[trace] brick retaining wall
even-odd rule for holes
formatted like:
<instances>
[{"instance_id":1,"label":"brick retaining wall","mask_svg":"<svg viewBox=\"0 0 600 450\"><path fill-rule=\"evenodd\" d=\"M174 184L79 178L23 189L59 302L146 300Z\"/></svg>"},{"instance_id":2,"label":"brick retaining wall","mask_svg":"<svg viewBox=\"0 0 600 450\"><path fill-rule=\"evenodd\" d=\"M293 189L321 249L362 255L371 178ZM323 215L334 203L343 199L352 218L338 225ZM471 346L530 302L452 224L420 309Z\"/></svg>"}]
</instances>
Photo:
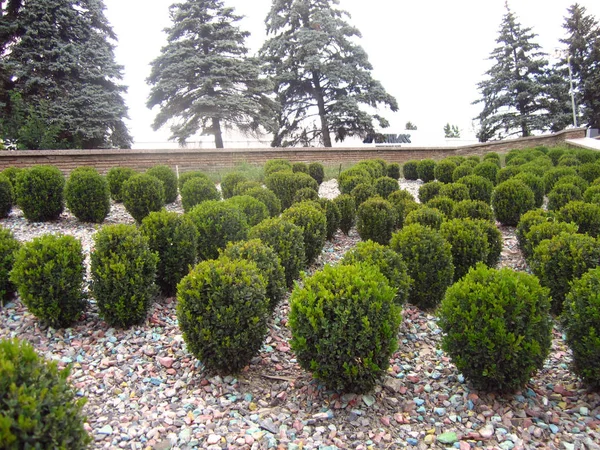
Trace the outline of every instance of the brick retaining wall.
<instances>
[{"instance_id":1,"label":"brick retaining wall","mask_svg":"<svg viewBox=\"0 0 600 450\"><path fill-rule=\"evenodd\" d=\"M106 173L111 167L120 166L129 167L140 171L159 164L165 164L173 167L177 166L180 172L191 170L201 170L208 171L229 168L241 163L261 165L267 160L281 158L296 162L320 162L324 164L351 163L366 159L381 158L389 162L403 163L408 160L429 158L438 159L453 155L479 155L492 151L502 153L512 149L530 148L537 146L554 146L568 139L576 139L585 137L586 129L580 128L567 130L555 134L491 142L458 147L435 147L431 148L411 147L375 147L371 146L348 148L339 147L329 148L269 148L221 149L117 150L36 150L0 151L0 170L10 166L21 167L28 167L38 164L54 165L67 174L76 167L85 166L94 166L102 173Z\"/></svg>"}]
</instances>

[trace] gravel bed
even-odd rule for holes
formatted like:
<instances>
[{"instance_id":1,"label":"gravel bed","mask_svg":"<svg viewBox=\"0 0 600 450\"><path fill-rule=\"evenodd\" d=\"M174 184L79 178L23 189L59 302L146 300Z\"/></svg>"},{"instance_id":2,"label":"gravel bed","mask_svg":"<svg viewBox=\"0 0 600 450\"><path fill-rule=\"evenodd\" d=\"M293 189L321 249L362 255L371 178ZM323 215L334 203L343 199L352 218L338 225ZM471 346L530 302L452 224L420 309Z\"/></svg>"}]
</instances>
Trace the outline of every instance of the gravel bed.
<instances>
[{"instance_id":1,"label":"gravel bed","mask_svg":"<svg viewBox=\"0 0 600 450\"><path fill-rule=\"evenodd\" d=\"M388 374L380 386L368 395L340 394L325 389L300 368L289 346L290 333L287 328L288 304L287 297L277 309L261 352L237 377L212 376L187 350L177 325L174 297L158 299L144 324L125 330L111 328L99 318L93 303L81 321L72 328L57 330L41 325L16 298L0 310L0 338L14 336L29 340L40 353L72 368L71 379L79 395L89 398L85 408L88 429L94 440L92 448L167 449L317 449L473 448L506 449L600 449L600 394L588 391L568 369L571 357L559 328L554 328L552 349L544 367L520 393L498 395L474 391L439 347L441 336L435 316L406 305L399 335L399 349L393 356ZM1 225L12 230L18 239L25 241L44 233L67 233L81 239L85 252L90 253L97 225L81 224L67 212L54 223L28 223L17 209ZM338 232L308 272L336 262L361 239L353 229L348 237ZM505 240L500 265L527 271L512 227L500 227ZM121 205L113 204L106 223L130 223L134 222ZM321 184L320 194L331 199L338 194L336 180ZM420 182L401 181L401 186L416 194ZM169 208L181 212L180 203Z\"/></svg>"}]
</instances>

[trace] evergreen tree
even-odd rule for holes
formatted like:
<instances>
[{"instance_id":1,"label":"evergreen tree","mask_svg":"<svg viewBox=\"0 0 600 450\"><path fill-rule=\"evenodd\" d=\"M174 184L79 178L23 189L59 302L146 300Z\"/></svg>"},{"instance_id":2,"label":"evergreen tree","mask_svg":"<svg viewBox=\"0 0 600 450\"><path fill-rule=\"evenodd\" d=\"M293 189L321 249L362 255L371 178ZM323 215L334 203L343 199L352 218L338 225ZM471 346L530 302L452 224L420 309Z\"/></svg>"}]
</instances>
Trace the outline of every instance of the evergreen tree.
<instances>
[{"instance_id":1,"label":"evergreen tree","mask_svg":"<svg viewBox=\"0 0 600 450\"><path fill-rule=\"evenodd\" d=\"M309 145L320 142L327 147L332 147L332 134L337 141L342 141L349 136L364 136L375 133L374 120L382 127L390 125L383 117L365 111L361 105L375 108L380 105L389 106L393 112L398 109L396 101L371 74L372 67L364 50L354 43L354 39L360 37L360 32L344 20L348 13L337 8L340 0L274 0L266 21L268 39L262 47L260 54L275 85L276 98L280 105L272 146Z\"/></svg>"},{"instance_id":2,"label":"evergreen tree","mask_svg":"<svg viewBox=\"0 0 600 450\"><path fill-rule=\"evenodd\" d=\"M507 6L507 12L503 18L497 42L499 46L492 51L489 59L496 62L487 73L488 79L477 84L483 97L473 103L484 103L483 109L478 117L481 127L478 134L479 141L484 142L494 137L502 138L519 134L524 137L531 135L533 131L543 131L550 127L551 118L548 109L548 93L544 86L549 83L545 53L540 51L540 46L532 40L537 36L528 28L522 28L516 17Z\"/></svg>"},{"instance_id":3,"label":"evergreen tree","mask_svg":"<svg viewBox=\"0 0 600 450\"><path fill-rule=\"evenodd\" d=\"M444 132L445 138L460 138L460 131L458 127L458 126L447 123L444 127Z\"/></svg>"},{"instance_id":4,"label":"evergreen tree","mask_svg":"<svg viewBox=\"0 0 600 450\"><path fill-rule=\"evenodd\" d=\"M565 18L563 26L568 36L560 41L566 45L566 51L561 63L561 73L568 84L568 64L571 63L572 77L575 83L576 102L581 108L584 123L588 123L589 127L600 128L600 28L597 20L586 12L586 8L576 3L568 8L569 15Z\"/></svg>"},{"instance_id":5,"label":"evergreen tree","mask_svg":"<svg viewBox=\"0 0 600 450\"><path fill-rule=\"evenodd\" d=\"M123 120L126 116L127 110L122 95L127 89L118 83L122 78L122 67L116 64L111 42L117 39L104 15L104 5L102 0L13 0L1 3L5 7L0 24L0 43L3 63L0 71L8 76L9 81L3 83L3 117L22 115L23 121L20 125L13 122L9 127L5 120L0 126L4 138L23 148L25 143L18 141L23 135L34 136L29 129L43 127L58 131L54 143L65 147L80 148L130 147L132 139ZM27 143L29 148L46 148L50 145L47 135ZM15 104L9 99L18 99L19 103Z\"/></svg>"},{"instance_id":6,"label":"evergreen tree","mask_svg":"<svg viewBox=\"0 0 600 450\"><path fill-rule=\"evenodd\" d=\"M410 121L407 121L405 125L405 130L417 130L417 126Z\"/></svg>"},{"instance_id":7,"label":"evergreen tree","mask_svg":"<svg viewBox=\"0 0 600 450\"><path fill-rule=\"evenodd\" d=\"M172 26L166 30L168 34L168 44L161 49L161 55L153 61L151 74L147 81L152 86L147 105L151 108L158 105L160 109L152 126L157 129L171 121L171 139L176 139L182 144L191 136L198 132L214 135L216 148L223 148L222 127L233 126L244 132L259 131L261 126L272 129L273 103L264 93L272 88L269 81L261 77L261 67L256 59L246 57L247 51L244 42L250 33L241 30L234 24L243 18L235 14L233 8L225 7L222 0L188 0L182 3L173 4L170 8Z\"/></svg>"}]
</instances>

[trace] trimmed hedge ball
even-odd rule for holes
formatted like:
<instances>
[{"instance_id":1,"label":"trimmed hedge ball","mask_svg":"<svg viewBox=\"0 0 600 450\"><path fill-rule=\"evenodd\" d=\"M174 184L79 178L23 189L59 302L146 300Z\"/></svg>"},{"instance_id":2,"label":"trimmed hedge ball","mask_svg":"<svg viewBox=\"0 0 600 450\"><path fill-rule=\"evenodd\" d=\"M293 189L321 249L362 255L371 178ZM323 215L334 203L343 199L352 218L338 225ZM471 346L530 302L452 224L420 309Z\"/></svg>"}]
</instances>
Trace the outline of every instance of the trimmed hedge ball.
<instances>
[{"instance_id":1,"label":"trimmed hedge ball","mask_svg":"<svg viewBox=\"0 0 600 450\"><path fill-rule=\"evenodd\" d=\"M10 273L13 268L17 250L21 247L20 243L14 236L11 230L0 227L0 307L3 306L5 300L11 297L15 291L15 286L10 280Z\"/></svg>"},{"instance_id":2,"label":"trimmed hedge ball","mask_svg":"<svg viewBox=\"0 0 600 450\"><path fill-rule=\"evenodd\" d=\"M332 240L337 230L339 229L341 217L339 209L336 203L332 200L324 198L319 199L319 203L325 213L327 221L327 225L326 240Z\"/></svg>"},{"instance_id":3,"label":"trimmed hedge ball","mask_svg":"<svg viewBox=\"0 0 600 450\"><path fill-rule=\"evenodd\" d=\"M270 190L262 187L253 188L246 191L244 195L248 195L255 198L260 201L264 203L267 207L270 217L274 217L278 216L281 212L281 203L277 196Z\"/></svg>"},{"instance_id":4,"label":"trimmed hedge ball","mask_svg":"<svg viewBox=\"0 0 600 450\"><path fill-rule=\"evenodd\" d=\"M178 184L179 190L181 191L186 182L193 178L202 178L214 184L214 183L207 175L200 171L189 171L187 172L182 173L179 175Z\"/></svg>"},{"instance_id":5,"label":"trimmed hedge ball","mask_svg":"<svg viewBox=\"0 0 600 450\"><path fill-rule=\"evenodd\" d=\"M138 174L129 178L123 185L123 203L126 209L138 224L151 212L156 211L160 211L164 205L164 184L157 178L147 174Z\"/></svg>"},{"instance_id":6,"label":"trimmed hedge ball","mask_svg":"<svg viewBox=\"0 0 600 450\"><path fill-rule=\"evenodd\" d=\"M362 240L371 240L380 244L384 245L388 244L396 224L395 212L393 206L387 201L378 196L365 201L358 207L357 214L357 230Z\"/></svg>"},{"instance_id":7,"label":"trimmed hedge ball","mask_svg":"<svg viewBox=\"0 0 600 450\"><path fill-rule=\"evenodd\" d=\"M102 223L107 216L110 210L110 193L109 186L105 178L100 175L95 169L82 167L72 171L66 183L64 193L67 206L73 215L83 222Z\"/></svg>"},{"instance_id":8,"label":"trimmed hedge ball","mask_svg":"<svg viewBox=\"0 0 600 450\"><path fill-rule=\"evenodd\" d=\"M485 263L490 267L495 267L499 262L503 246L503 236L494 223L490 221L481 219L473 219L487 236L489 251L487 260Z\"/></svg>"},{"instance_id":9,"label":"trimmed hedge ball","mask_svg":"<svg viewBox=\"0 0 600 450\"><path fill-rule=\"evenodd\" d=\"M600 236L600 205L578 201L573 201L568 203L560 209L557 215L558 219L565 222L571 222L577 224L580 233L587 234L596 238Z\"/></svg>"},{"instance_id":10,"label":"trimmed hedge ball","mask_svg":"<svg viewBox=\"0 0 600 450\"><path fill-rule=\"evenodd\" d=\"M443 213L448 218L452 217L452 212L455 206L456 202L452 199L448 197L444 196L437 196L432 199L426 203L427 207L436 209Z\"/></svg>"},{"instance_id":11,"label":"trimmed hedge ball","mask_svg":"<svg viewBox=\"0 0 600 450\"><path fill-rule=\"evenodd\" d=\"M244 195L240 196L233 196L226 200L225 202L232 205L242 211L246 217L249 226L251 227L258 224L263 220L269 217L269 213L265 204L259 200L249 195Z\"/></svg>"},{"instance_id":12,"label":"trimmed hedge ball","mask_svg":"<svg viewBox=\"0 0 600 450\"><path fill-rule=\"evenodd\" d=\"M404 221L404 225L419 224L438 230L439 230L442 224L447 219L440 210L426 206L421 206L408 213Z\"/></svg>"},{"instance_id":13,"label":"trimmed hedge ball","mask_svg":"<svg viewBox=\"0 0 600 450\"><path fill-rule=\"evenodd\" d=\"M460 183L451 183L441 186L438 195L441 196L445 196L450 198L457 202L470 199L470 195L469 190L467 186Z\"/></svg>"},{"instance_id":14,"label":"trimmed hedge ball","mask_svg":"<svg viewBox=\"0 0 600 450\"><path fill-rule=\"evenodd\" d=\"M159 179L163 184L165 196L165 203L169 204L174 202L177 200L178 190L178 183L177 176L174 170L170 167L166 165L157 165L147 170L146 173Z\"/></svg>"},{"instance_id":15,"label":"trimmed hedge ball","mask_svg":"<svg viewBox=\"0 0 600 450\"><path fill-rule=\"evenodd\" d=\"M419 187L418 194L419 201L424 204L426 203L435 197L438 196L441 189L444 184L440 182L436 181L430 181L432 182L425 183Z\"/></svg>"},{"instance_id":16,"label":"trimmed hedge ball","mask_svg":"<svg viewBox=\"0 0 600 450\"><path fill-rule=\"evenodd\" d=\"M465 164L463 163L458 166L453 172L452 177L452 181L455 182L466 176L469 176L473 174L473 166L470 164Z\"/></svg>"},{"instance_id":17,"label":"trimmed hedge ball","mask_svg":"<svg viewBox=\"0 0 600 450\"><path fill-rule=\"evenodd\" d=\"M440 232L444 238L451 246L452 259L455 268L454 273L454 281L461 279L467 273L470 268L481 262L486 263L490 252L487 235L478 223L471 219L453 219L443 223L440 228Z\"/></svg>"},{"instance_id":18,"label":"trimmed hedge ball","mask_svg":"<svg viewBox=\"0 0 600 450\"><path fill-rule=\"evenodd\" d=\"M264 171L265 175L269 175L275 172L282 171L292 171L292 165L289 160L278 159L273 160L268 160L264 165Z\"/></svg>"},{"instance_id":19,"label":"trimmed hedge ball","mask_svg":"<svg viewBox=\"0 0 600 450\"><path fill-rule=\"evenodd\" d=\"M402 169L403 177L407 180L416 180L419 178L417 168L419 161L417 160L409 160L411 161L407 161L403 164Z\"/></svg>"},{"instance_id":20,"label":"trimmed hedge ball","mask_svg":"<svg viewBox=\"0 0 600 450\"><path fill-rule=\"evenodd\" d=\"M246 195L247 191L248 191L254 188L262 188L262 184L260 182L256 181L244 181L246 182L241 182L235 185L235 187L233 190L233 194L234 196L241 195Z\"/></svg>"},{"instance_id":21,"label":"trimmed hedge ball","mask_svg":"<svg viewBox=\"0 0 600 450\"><path fill-rule=\"evenodd\" d=\"M532 173L528 172L521 172L513 177L514 179L519 180L526 184L530 188L534 194L534 200L536 208L540 208L543 204L545 192L545 187L543 178Z\"/></svg>"},{"instance_id":22,"label":"trimmed hedge ball","mask_svg":"<svg viewBox=\"0 0 600 450\"><path fill-rule=\"evenodd\" d=\"M281 218L301 228L303 233L304 248L307 264L312 264L321 253L326 239L327 226L327 222L325 214L318 204L311 202L304 202L293 205L281 214Z\"/></svg>"},{"instance_id":23,"label":"trimmed hedge ball","mask_svg":"<svg viewBox=\"0 0 600 450\"><path fill-rule=\"evenodd\" d=\"M533 191L527 185L520 180L510 179L496 186L492 194L491 202L494 213L497 220L504 225L516 226L521 216L528 211L535 207L535 200Z\"/></svg>"},{"instance_id":24,"label":"trimmed hedge ball","mask_svg":"<svg viewBox=\"0 0 600 450\"><path fill-rule=\"evenodd\" d=\"M473 168L473 175L478 175L486 178L494 184L496 183L497 175L499 168L497 164L490 161L479 163L479 164Z\"/></svg>"},{"instance_id":25,"label":"trimmed hedge ball","mask_svg":"<svg viewBox=\"0 0 600 450\"><path fill-rule=\"evenodd\" d=\"M523 255L528 262L530 262L535 249L543 240L550 239L562 233L574 234L578 232L578 225L574 223L560 222L556 220L549 220L537 224L533 224L525 235L524 245L522 249Z\"/></svg>"},{"instance_id":26,"label":"trimmed hedge ball","mask_svg":"<svg viewBox=\"0 0 600 450\"><path fill-rule=\"evenodd\" d=\"M13 186L9 178L1 174L0 175L0 218L4 218L8 217L12 209L15 200L15 196Z\"/></svg>"},{"instance_id":27,"label":"trimmed hedge ball","mask_svg":"<svg viewBox=\"0 0 600 450\"><path fill-rule=\"evenodd\" d=\"M352 190L350 194L354 199L356 205L359 206L365 201L377 195L377 191L373 185L368 183L358 183Z\"/></svg>"},{"instance_id":28,"label":"trimmed hedge ball","mask_svg":"<svg viewBox=\"0 0 600 450\"><path fill-rule=\"evenodd\" d=\"M60 170L53 166L35 166L29 169L21 171L17 176L15 192L18 206L22 209L24 217L31 222L37 222L50 221L58 219L64 210L64 194L65 178Z\"/></svg>"},{"instance_id":29,"label":"trimmed hedge ball","mask_svg":"<svg viewBox=\"0 0 600 450\"><path fill-rule=\"evenodd\" d=\"M549 193L553 188L557 180L565 176L570 176L577 175L576 169L569 167L556 167L545 172L543 177L546 193Z\"/></svg>"},{"instance_id":30,"label":"trimmed hedge ball","mask_svg":"<svg viewBox=\"0 0 600 450\"><path fill-rule=\"evenodd\" d=\"M435 175L434 173L436 165L435 161L431 159L422 159L417 165L417 173L419 178L425 183L435 180Z\"/></svg>"},{"instance_id":31,"label":"trimmed hedge ball","mask_svg":"<svg viewBox=\"0 0 600 450\"><path fill-rule=\"evenodd\" d=\"M478 200L464 200L454 204L453 210L446 216L458 219L462 218L481 219L490 221L494 221L494 216L492 208L485 202Z\"/></svg>"},{"instance_id":32,"label":"trimmed hedge ball","mask_svg":"<svg viewBox=\"0 0 600 450\"><path fill-rule=\"evenodd\" d=\"M303 188L311 188L318 193L318 184L310 175L299 172L295 173L282 171L284 172L276 172L268 175L264 182L267 188L274 192L281 202L281 206L283 210L289 208L292 204L297 191Z\"/></svg>"},{"instance_id":33,"label":"trimmed hedge ball","mask_svg":"<svg viewBox=\"0 0 600 450\"><path fill-rule=\"evenodd\" d=\"M457 166L457 164L451 160L445 159L440 161L439 161L435 167L434 171L435 179L443 183L450 183L453 181L452 178L453 173Z\"/></svg>"},{"instance_id":34,"label":"trimmed hedge ball","mask_svg":"<svg viewBox=\"0 0 600 450\"><path fill-rule=\"evenodd\" d=\"M224 199L228 199L234 195L234 191L237 185L244 182L248 181L245 175L241 173L237 172L231 172L224 176L221 182L221 189L222 195Z\"/></svg>"},{"instance_id":35,"label":"trimmed hedge ball","mask_svg":"<svg viewBox=\"0 0 600 450\"><path fill-rule=\"evenodd\" d=\"M356 218L356 204L354 198L350 195L345 194L341 194L333 200L337 207L340 214L340 222L339 227L342 232L346 235L348 235L351 228L354 226Z\"/></svg>"},{"instance_id":36,"label":"trimmed hedge ball","mask_svg":"<svg viewBox=\"0 0 600 450\"><path fill-rule=\"evenodd\" d=\"M118 203L123 201L122 190L123 183L136 173L133 169L126 167L113 167L107 172L106 179L109 187L110 195L113 200Z\"/></svg>"},{"instance_id":37,"label":"trimmed hedge ball","mask_svg":"<svg viewBox=\"0 0 600 450\"><path fill-rule=\"evenodd\" d=\"M323 182L325 177L325 171L324 167L321 163L315 162L313 162L308 165L308 173L320 186Z\"/></svg>"},{"instance_id":38,"label":"trimmed hedge ball","mask_svg":"<svg viewBox=\"0 0 600 450\"><path fill-rule=\"evenodd\" d=\"M401 168L399 164L397 163L390 163L389 165L388 163L386 174L387 172L387 176L395 180L399 179L401 175Z\"/></svg>"},{"instance_id":39,"label":"trimmed hedge ball","mask_svg":"<svg viewBox=\"0 0 600 450\"><path fill-rule=\"evenodd\" d=\"M374 183L374 187L378 195L385 199L387 199L391 193L399 190L399 185L397 180L389 177L385 176L376 179Z\"/></svg>"},{"instance_id":40,"label":"trimmed hedge ball","mask_svg":"<svg viewBox=\"0 0 600 450\"><path fill-rule=\"evenodd\" d=\"M186 212L190 211L193 207L205 201L216 200L221 200L221 195L214 183L210 180L202 177L193 177L186 181L181 190L181 199L183 210Z\"/></svg>"},{"instance_id":41,"label":"trimmed hedge ball","mask_svg":"<svg viewBox=\"0 0 600 450\"><path fill-rule=\"evenodd\" d=\"M493 189L493 183L488 179L478 175L469 175L463 177L456 181L456 183L465 185L468 189L469 193L469 199L482 201L488 204L490 203Z\"/></svg>"},{"instance_id":42,"label":"trimmed hedge ball","mask_svg":"<svg viewBox=\"0 0 600 450\"><path fill-rule=\"evenodd\" d=\"M524 250L527 240L526 235L532 226L538 224L551 220L551 214L548 212L540 208L534 209L527 212L522 216L517 226L516 231L516 236L518 241L519 249Z\"/></svg>"},{"instance_id":43,"label":"trimmed hedge ball","mask_svg":"<svg viewBox=\"0 0 600 450\"><path fill-rule=\"evenodd\" d=\"M568 203L574 201L582 200L583 196L580 188L571 183L567 184L557 184L548 195L548 210L552 211L556 211L560 209Z\"/></svg>"}]
</instances>

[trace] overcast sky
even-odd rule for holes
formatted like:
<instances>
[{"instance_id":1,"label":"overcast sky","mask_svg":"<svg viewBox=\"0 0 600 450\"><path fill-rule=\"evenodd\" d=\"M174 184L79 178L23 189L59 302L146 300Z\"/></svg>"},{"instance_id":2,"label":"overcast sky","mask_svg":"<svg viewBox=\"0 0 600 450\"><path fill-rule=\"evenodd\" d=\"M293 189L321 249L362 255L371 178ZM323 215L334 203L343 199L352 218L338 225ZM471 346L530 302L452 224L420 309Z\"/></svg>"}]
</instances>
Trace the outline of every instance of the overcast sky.
<instances>
[{"instance_id":1,"label":"overcast sky","mask_svg":"<svg viewBox=\"0 0 600 450\"><path fill-rule=\"evenodd\" d=\"M471 105L479 96L476 86L493 63L487 59L495 46L504 10L504 0L424 0L418 1L388 0L340 0L340 7L352 14L349 22L362 32L361 46L365 49L374 68L373 75L398 100L399 112L381 111L391 123L390 132L401 132L406 122L411 121L418 126L421 133L443 136L442 128L447 122L458 125L465 137L472 133L472 120L480 111L481 105ZM105 0L107 17L119 39L115 52L117 61L124 66L124 84L128 86L126 98L130 117L129 126L138 148L166 142L170 134L167 126L155 133L150 126L158 109L151 110L145 106L149 90L145 80L149 74L149 64L159 53L166 40L163 29L170 25L168 10L171 0ZM551 57L564 35L562 24L572 0L513 0L508 3L524 27L531 27L538 36L537 41ZM271 5L271 0L225 0L225 5L234 7L245 18L239 23L241 28L251 32L247 45L254 54L265 40L264 20ZM600 19L600 0L579 0L589 13Z\"/></svg>"}]
</instances>

